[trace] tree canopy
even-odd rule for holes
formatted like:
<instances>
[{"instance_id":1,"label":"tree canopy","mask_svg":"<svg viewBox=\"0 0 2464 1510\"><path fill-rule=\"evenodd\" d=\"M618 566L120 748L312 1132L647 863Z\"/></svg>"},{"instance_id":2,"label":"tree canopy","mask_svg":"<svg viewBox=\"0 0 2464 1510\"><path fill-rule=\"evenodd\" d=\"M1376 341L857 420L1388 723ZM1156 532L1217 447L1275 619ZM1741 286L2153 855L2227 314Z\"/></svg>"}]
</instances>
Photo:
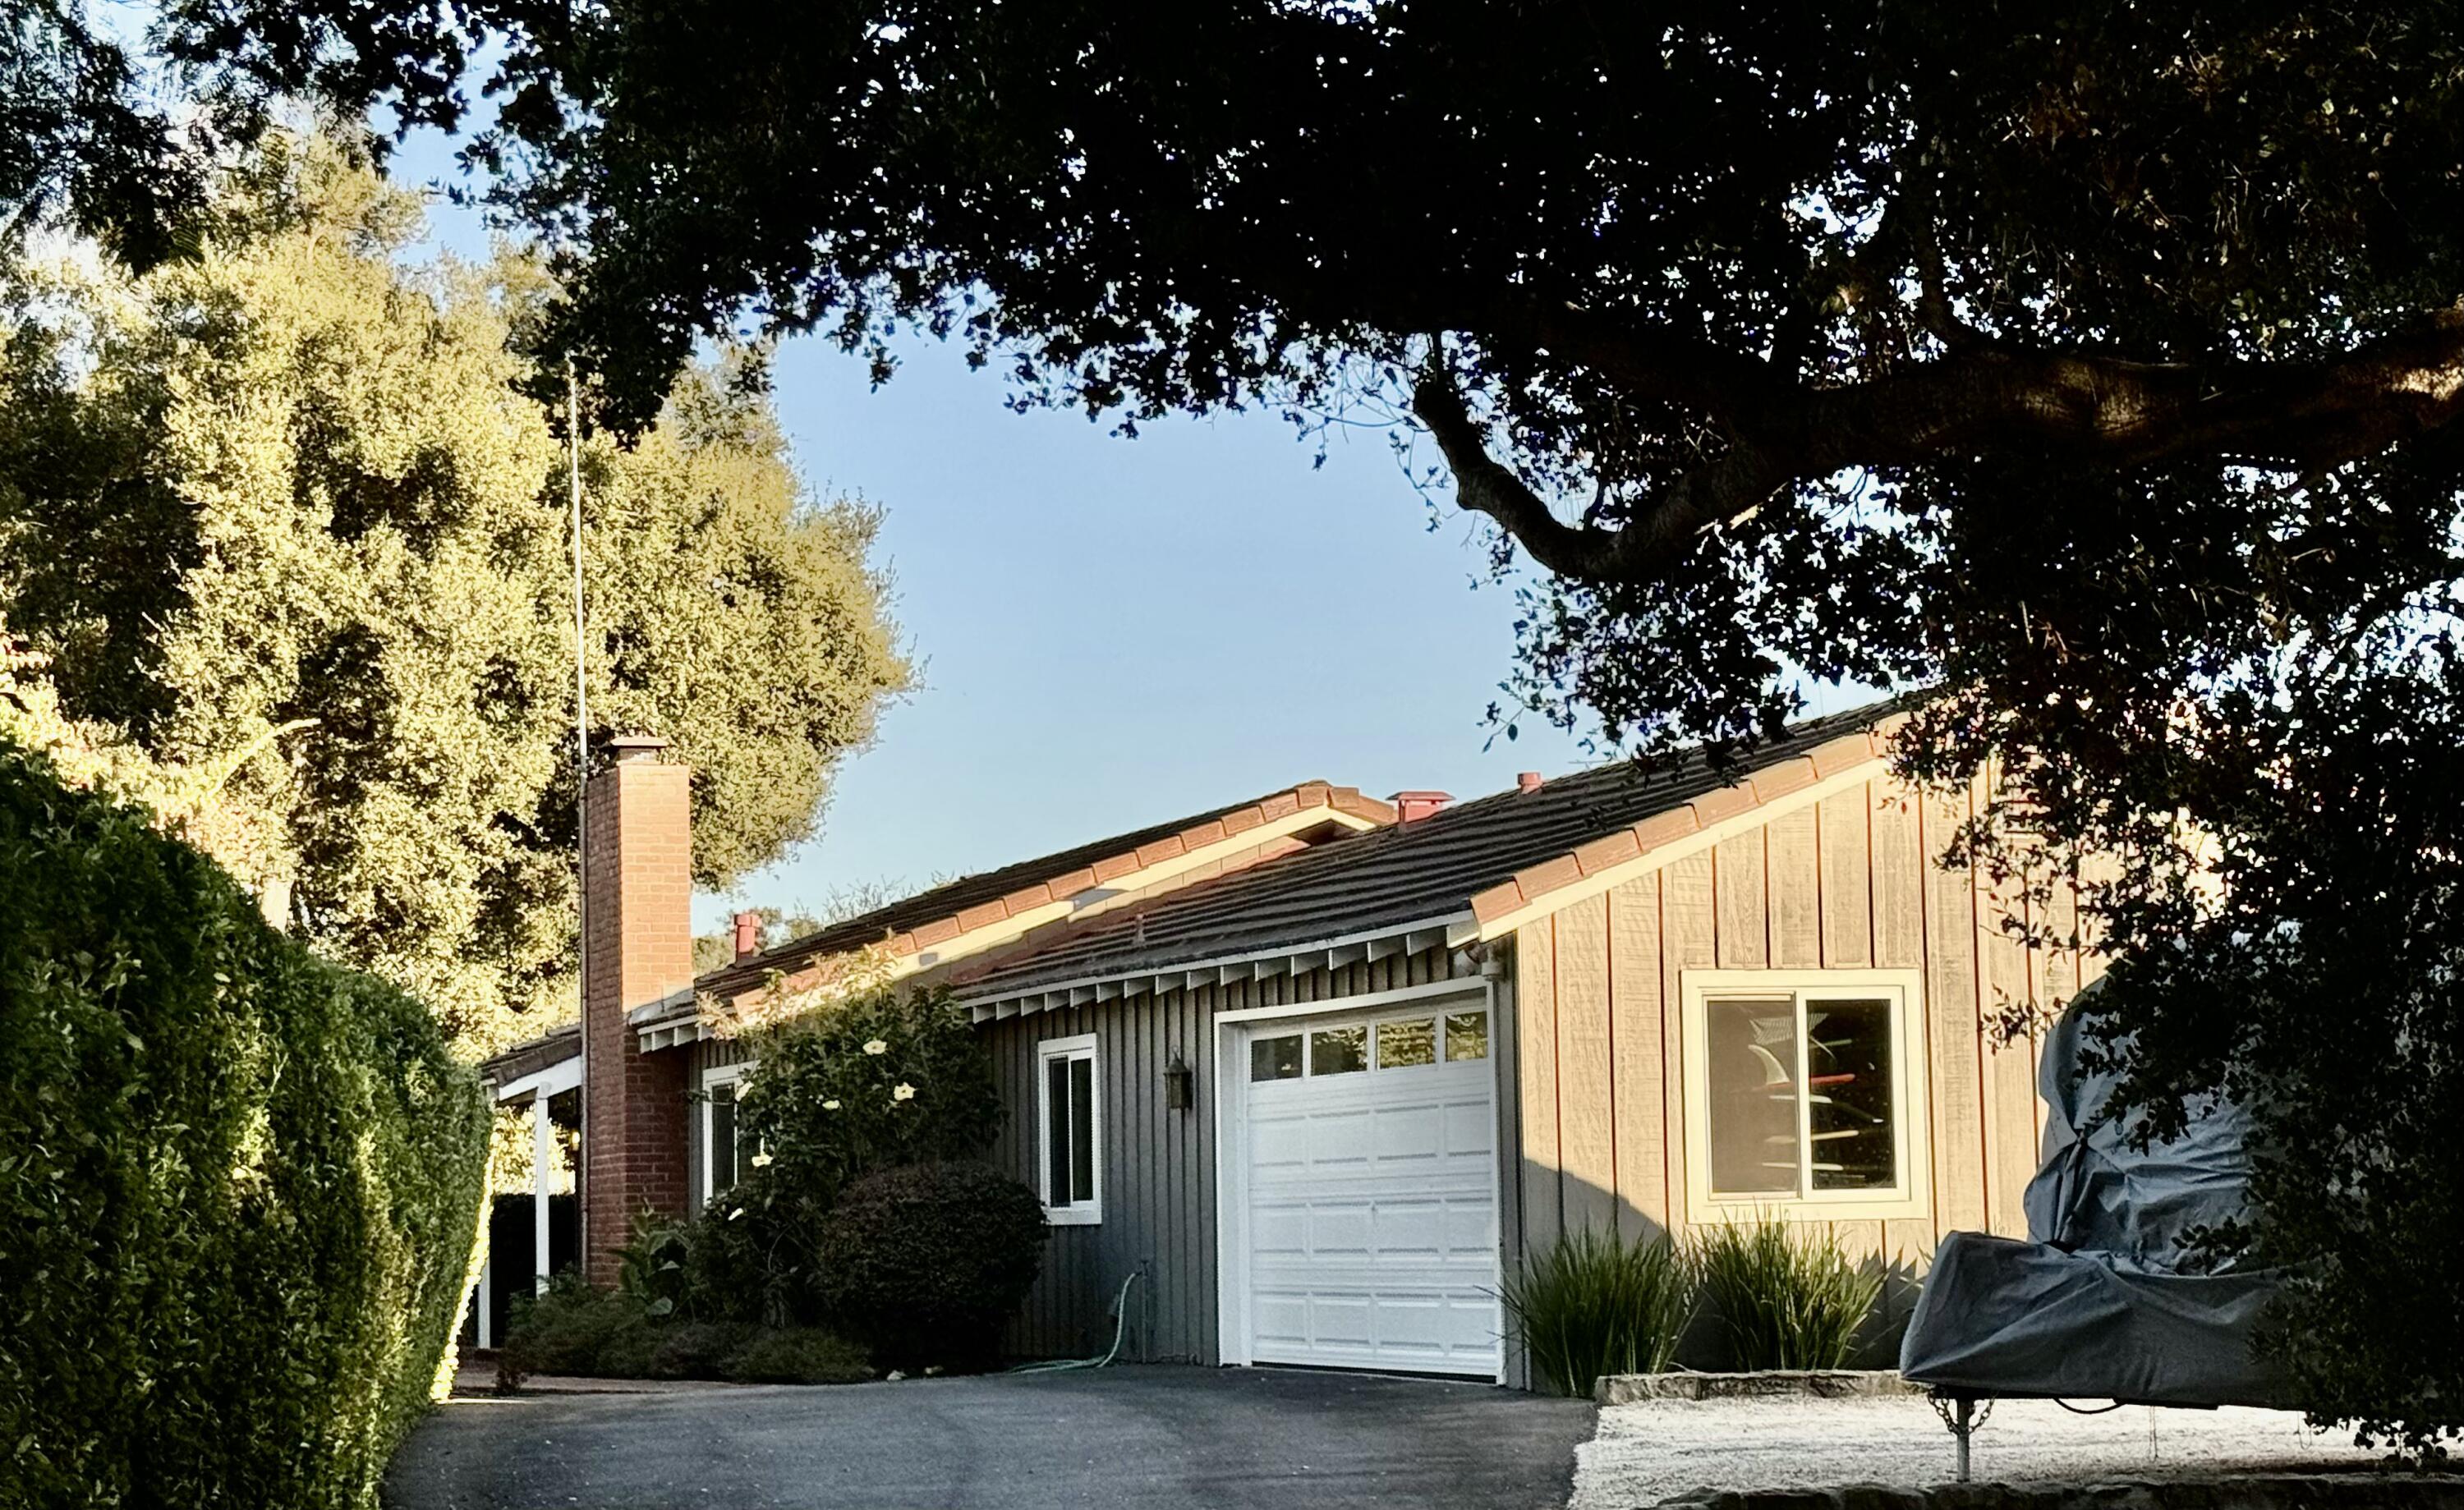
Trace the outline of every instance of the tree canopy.
<instances>
[{"instance_id":1,"label":"tree canopy","mask_svg":"<svg viewBox=\"0 0 2464 1510\"><path fill-rule=\"evenodd\" d=\"M0 321L0 616L21 644L6 669L20 737L81 752L82 771L150 798L320 949L408 986L437 1009L469 1053L496 1049L570 1010L574 916L573 630L562 449L510 338L546 288L533 264L405 266L420 207L327 143L278 143L214 206L221 226L197 255L132 278L71 259L21 265ZM585 449L591 733L657 732L694 768L695 878L720 887L810 834L838 757L869 738L876 708L907 676L869 553L875 514L806 496L763 403L736 394L721 374L688 369L654 427L628 449L596 437Z\"/></svg>"},{"instance_id":2,"label":"tree canopy","mask_svg":"<svg viewBox=\"0 0 2464 1510\"><path fill-rule=\"evenodd\" d=\"M1436 488L1496 524L1499 558L1537 563L1509 717L1592 719L1617 744L1755 739L1798 703L1807 679L1929 689L1902 747L1919 772L2006 774L1971 848L1986 863L2032 867L2094 848L2126 862L2086 910L2119 963L2106 1011L2151 1116L2187 1089L2238 1088L2264 1108L2260 1221L2216 1239L2300 1268L2286 1335L2319 1410L2423 1439L2464 1423L2453 1294L2464 1293L2464 1170L2446 1146L2464 1096L2464 847L2454 837L2459 410L2464 402L2464 32L2456 5L2158 4L1596 5L1414 0L822 4L782 11L686 1L568 9L480 0L451 11L350 0L170 0L162 39L224 121L245 121L289 93L463 129L499 208L554 238L565 281L537 338L586 359L619 425L648 422L700 338L738 327L816 331L889 369L892 335L922 327L1011 372L1018 396L1120 419L1265 403L1313 424L1393 423ZM484 46L491 75L474 101L461 76Z\"/></svg>"}]
</instances>

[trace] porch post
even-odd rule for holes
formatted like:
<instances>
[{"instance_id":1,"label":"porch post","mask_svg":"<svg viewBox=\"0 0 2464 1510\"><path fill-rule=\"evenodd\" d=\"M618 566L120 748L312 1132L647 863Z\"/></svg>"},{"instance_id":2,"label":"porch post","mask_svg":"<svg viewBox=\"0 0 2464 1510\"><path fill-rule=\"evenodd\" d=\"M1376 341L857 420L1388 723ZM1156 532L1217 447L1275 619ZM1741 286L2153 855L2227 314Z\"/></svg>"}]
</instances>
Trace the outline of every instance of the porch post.
<instances>
[{"instance_id":1,"label":"porch post","mask_svg":"<svg viewBox=\"0 0 2464 1510\"><path fill-rule=\"evenodd\" d=\"M548 1287L551 1269L550 1245L550 1171L556 1149L549 1111L550 1096L544 1086L534 1094L532 1105L532 1126L534 1148L534 1247L535 1293L544 1293Z\"/></svg>"}]
</instances>

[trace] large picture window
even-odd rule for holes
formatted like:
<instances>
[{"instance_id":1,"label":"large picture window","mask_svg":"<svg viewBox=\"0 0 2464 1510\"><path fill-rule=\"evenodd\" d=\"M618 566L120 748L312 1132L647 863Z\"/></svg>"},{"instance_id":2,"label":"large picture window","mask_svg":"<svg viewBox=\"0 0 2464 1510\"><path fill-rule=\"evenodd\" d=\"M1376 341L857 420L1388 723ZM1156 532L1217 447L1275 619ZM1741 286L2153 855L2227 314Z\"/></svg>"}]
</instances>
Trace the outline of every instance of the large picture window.
<instances>
[{"instance_id":1,"label":"large picture window","mask_svg":"<svg viewBox=\"0 0 2464 1510\"><path fill-rule=\"evenodd\" d=\"M1923 1032L1915 1018L1923 996L1916 972L1722 971L1686 973L1684 979L1688 1215L1701 1221L1764 1209L1811 1216L1923 1215L1928 1209Z\"/></svg>"},{"instance_id":2,"label":"large picture window","mask_svg":"<svg viewBox=\"0 0 2464 1510\"><path fill-rule=\"evenodd\" d=\"M1101 1109L1099 1105L1096 1040L1092 1034L1043 1041L1038 1047L1041 1193L1048 1220L1056 1225L1093 1224L1101 1221Z\"/></svg>"}]
</instances>

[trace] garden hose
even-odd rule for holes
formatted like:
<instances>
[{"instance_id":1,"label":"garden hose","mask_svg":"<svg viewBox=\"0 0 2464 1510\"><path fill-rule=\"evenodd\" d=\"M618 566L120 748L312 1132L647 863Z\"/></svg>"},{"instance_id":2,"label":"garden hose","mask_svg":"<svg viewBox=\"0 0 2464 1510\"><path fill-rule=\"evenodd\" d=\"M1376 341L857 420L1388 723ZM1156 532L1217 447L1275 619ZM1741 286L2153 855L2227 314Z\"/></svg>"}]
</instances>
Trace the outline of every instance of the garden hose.
<instances>
[{"instance_id":1,"label":"garden hose","mask_svg":"<svg viewBox=\"0 0 2464 1510\"><path fill-rule=\"evenodd\" d=\"M1027 1374L1098 1368L1111 1365L1118 1355L1126 1327L1126 1302L1131 1288L1139 1275L1133 1269L1125 1280L1116 1297L1114 1311L1116 1320L1115 1334L1111 1346L1100 1358L1038 1362L1017 1366L1008 1372Z\"/></svg>"}]
</instances>

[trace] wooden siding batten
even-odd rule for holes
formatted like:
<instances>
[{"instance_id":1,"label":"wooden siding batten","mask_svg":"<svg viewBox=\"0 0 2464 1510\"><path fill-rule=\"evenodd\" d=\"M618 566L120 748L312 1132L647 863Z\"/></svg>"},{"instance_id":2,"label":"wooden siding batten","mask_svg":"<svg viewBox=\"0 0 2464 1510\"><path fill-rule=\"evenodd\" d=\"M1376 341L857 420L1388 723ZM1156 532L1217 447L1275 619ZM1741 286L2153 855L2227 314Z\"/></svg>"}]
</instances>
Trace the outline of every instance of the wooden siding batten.
<instances>
[{"instance_id":1,"label":"wooden siding batten","mask_svg":"<svg viewBox=\"0 0 2464 1510\"><path fill-rule=\"evenodd\" d=\"M1554 915L1557 1073L1562 1205L1567 1229L1615 1230L1616 1222L1616 1165L1610 976L1609 899L1605 892L1575 903Z\"/></svg>"},{"instance_id":2,"label":"wooden siding batten","mask_svg":"<svg viewBox=\"0 0 2464 1510\"><path fill-rule=\"evenodd\" d=\"M1664 1086L1658 873L1646 873L1609 891L1609 975L1616 1171L1619 1234L1630 1240L1647 1237L1667 1227L1666 1149L1661 1105Z\"/></svg>"},{"instance_id":3,"label":"wooden siding batten","mask_svg":"<svg viewBox=\"0 0 2464 1510\"><path fill-rule=\"evenodd\" d=\"M1554 917L1544 917L1525 927L1517 934L1518 1050L1523 1130L1521 1177L1525 1248L1528 1253L1547 1247L1563 1229L1558 1172L1559 1128L1554 1056Z\"/></svg>"},{"instance_id":4,"label":"wooden siding batten","mask_svg":"<svg viewBox=\"0 0 2464 1510\"><path fill-rule=\"evenodd\" d=\"M1722 843L1714 848L1713 904L1717 927L1717 966L1726 969L1761 969L1770 965L1764 828L1757 828Z\"/></svg>"},{"instance_id":5,"label":"wooden siding batten","mask_svg":"<svg viewBox=\"0 0 2464 1510\"><path fill-rule=\"evenodd\" d=\"M2025 923L2024 886L2017 879L1997 880L1982 869L1975 876L1979 919L1980 1034L1987 1178L1987 1213L1992 1233L2014 1237L2026 1233L2022 1192L2035 1165L2034 1072L2027 1038L2006 1039L1998 1020L2009 1011L2032 1005L2028 952L2024 941L2010 930L2010 922ZM1971 786L1971 811L1982 814L1991 799L1993 772L1980 774Z\"/></svg>"},{"instance_id":6,"label":"wooden siding batten","mask_svg":"<svg viewBox=\"0 0 2464 1510\"><path fill-rule=\"evenodd\" d=\"M1706 850L1679 859L1661 871L1661 886L1664 1084L1670 1089L1661 1105L1668 1157L1669 1214L1672 1223L1679 1223L1690 1198L1685 1160L1675 1151L1685 1149L1685 1068L1680 1009L1683 974L1687 970L1712 967L1717 962L1718 910L1714 898L1718 870L1716 851Z\"/></svg>"},{"instance_id":7,"label":"wooden siding batten","mask_svg":"<svg viewBox=\"0 0 2464 1510\"><path fill-rule=\"evenodd\" d=\"M1964 814L1966 795L1920 794L1916 808L1927 1005L1933 1038L1931 1048L1935 1218L1939 1230L1985 1230L1983 1149L1978 991L1974 954L1974 904L1969 871L1943 864L1942 855Z\"/></svg>"},{"instance_id":8,"label":"wooden siding batten","mask_svg":"<svg viewBox=\"0 0 2464 1510\"><path fill-rule=\"evenodd\" d=\"M1823 909L1817 806L1802 806L1778 814L1765 829L1767 848L1765 886L1768 911L1769 961L1773 968L1818 968L1822 965Z\"/></svg>"}]
</instances>

